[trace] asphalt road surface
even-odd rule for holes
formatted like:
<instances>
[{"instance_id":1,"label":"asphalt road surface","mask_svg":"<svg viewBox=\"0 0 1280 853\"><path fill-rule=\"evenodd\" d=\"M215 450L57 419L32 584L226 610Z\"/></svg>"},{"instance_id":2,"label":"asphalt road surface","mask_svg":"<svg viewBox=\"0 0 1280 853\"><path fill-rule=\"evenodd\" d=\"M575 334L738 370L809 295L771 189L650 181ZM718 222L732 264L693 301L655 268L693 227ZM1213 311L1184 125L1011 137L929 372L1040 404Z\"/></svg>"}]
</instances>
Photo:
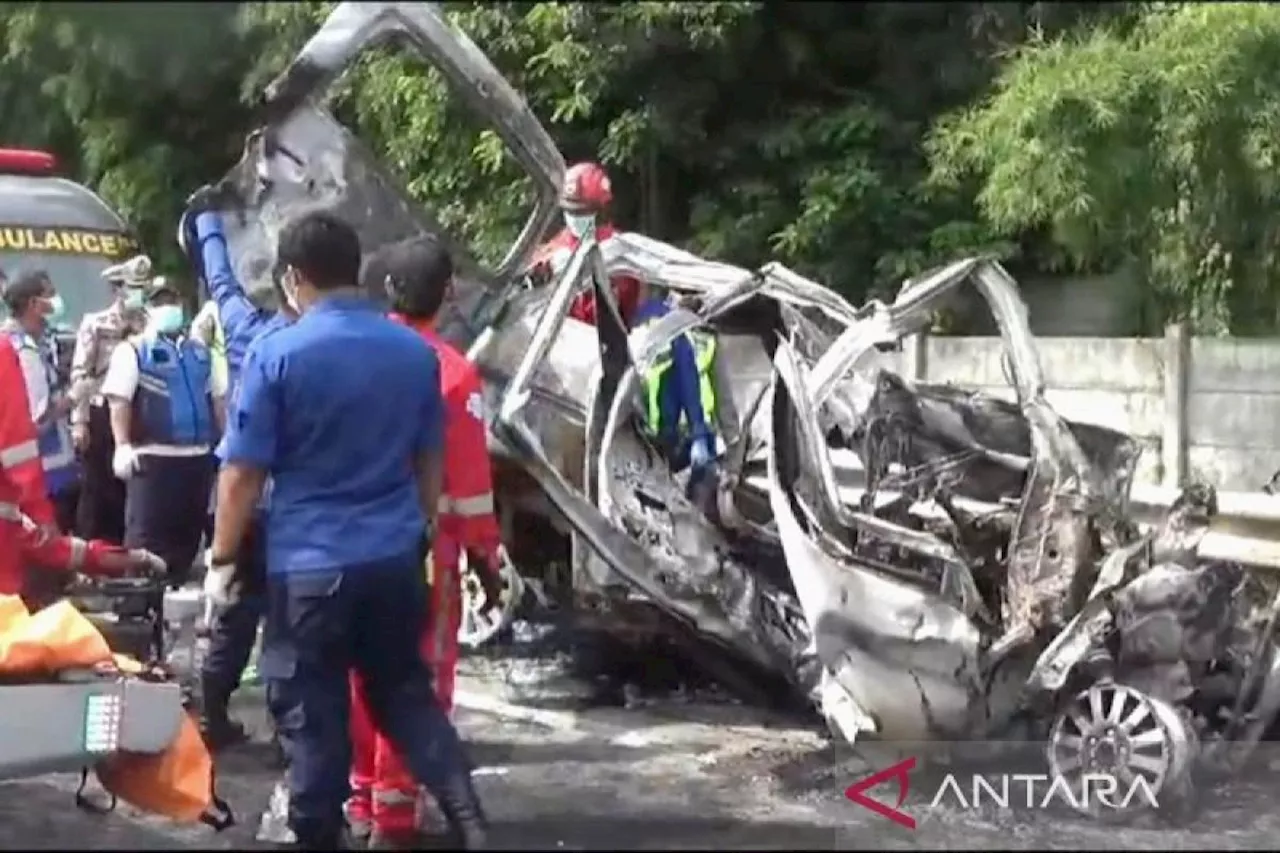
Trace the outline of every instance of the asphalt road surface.
<instances>
[{"instance_id":1,"label":"asphalt road surface","mask_svg":"<svg viewBox=\"0 0 1280 853\"><path fill-rule=\"evenodd\" d=\"M490 812L495 846L501 849L851 849L855 848L1046 849L1092 847L1106 849L1268 849L1280 838L1280 814L1273 788L1257 786L1213 794L1192 824L1178 829L1110 827L1059 814L1021 811L974 812L953 808L930 809L909 799L903 808L919 821L911 831L846 801L841 792L866 770L839 764L820 736L791 721L768 719L753 711L727 706L672 704L640 709L522 715L487 699L486 685L464 679L459 688L471 710L459 710L459 723L471 745L478 786ZM239 816L241 824L220 835L139 814L123 806L109 816L88 815L73 807L74 776L58 775L0 785L0 849L236 849L248 843L275 777L265 747L250 745L229 755L220 766L220 788ZM261 722L261 711L245 703L239 713ZM888 800L893 791L875 789L870 794Z\"/></svg>"}]
</instances>

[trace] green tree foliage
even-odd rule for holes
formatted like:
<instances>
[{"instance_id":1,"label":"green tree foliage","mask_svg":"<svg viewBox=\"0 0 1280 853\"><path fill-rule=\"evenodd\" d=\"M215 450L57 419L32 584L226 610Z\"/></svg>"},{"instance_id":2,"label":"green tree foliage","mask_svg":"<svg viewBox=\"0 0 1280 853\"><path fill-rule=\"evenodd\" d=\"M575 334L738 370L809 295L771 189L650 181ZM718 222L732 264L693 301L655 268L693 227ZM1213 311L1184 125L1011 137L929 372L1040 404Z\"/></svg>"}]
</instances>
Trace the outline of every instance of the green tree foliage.
<instances>
[{"instance_id":1,"label":"green tree foliage","mask_svg":"<svg viewBox=\"0 0 1280 853\"><path fill-rule=\"evenodd\" d=\"M921 140L936 116L981 96L997 71L1001 55L1035 30L1054 34L1084 18L1112 15L1107 4L733 2L537 3L445 3L453 20L487 52L544 121L569 160L599 158L614 173L618 223L747 266L776 258L857 298L895 284L905 275L963 252L985 250L1008 256L1020 251L1017 229L978 214L966 180L929 183ZM182 199L190 189L221 174L237 158L258 97L333 7L325 3L0 4L5 142L49 146L135 224L150 251L176 264L171 233ZM439 79L411 57L388 49L364 57L334 89L331 108L404 179L412 193L489 257L506 245L527 209L523 181L496 138L463 112Z\"/></svg>"},{"instance_id":2,"label":"green tree foliage","mask_svg":"<svg viewBox=\"0 0 1280 853\"><path fill-rule=\"evenodd\" d=\"M1018 41L1032 25L1058 29L1091 12L1090 4L871 4L653 3L624 4L448 3L454 20L487 52L549 126L568 159L598 158L613 170L619 218L626 225L744 265L777 258L856 297L961 252L987 250L1006 256L1016 249L1011 241L993 239L964 191L935 191L923 186L922 134L938 111L964 103L990 81L999 48ZM335 110L406 177L414 194L491 254L509 241L525 211L521 185L495 137L479 132L448 97L442 81L403 55L379 54L364 61L335 96ZM273 34L275 42L247 78L255 91L283 66L327 12L328 5L252 3L243 10L250 28Z\"/></svg>"},{"instance_id":3,"label":"green tree foliage","mask_svg":"<svg viewBox=\"0 0 1280 853\"><path fill-rule=\"evenodd\" d=\"M1277 239L1280 235L1280 163L1280 5L1245 3L1148 5L1134 24L1102 26L1081 34L1029 44L1004 68L990 97L940 123L930 142L935 179L947 186L976 174L981 182L977 199L986 220L1003 235L1043 229L1066 263L1079 267L1130 265L1142 287L1145 326L1150 330L1169 317L1189 317L1202 332L1248 332L1273 330L1277 317Z\"/></svg>"},{"instance_id":4,"label":"green tree foliage","mask_svg":"<svg viewBox=\"0 0 1280 853\"><path fill-rule=\"evenodd\" d=\"M679 119L660 110L670 91L688 87L689 80L668 80L664 66L683 57L713 57L724 48L727 33L755 10L750 3L637 3L631 4L448 3L453 21L473 38L549 126L568 158L599 158L615 170L621 209L626 213L641 206L632 172L666 119L678 129ZM529 211L528 187L496 135L481 128L450 94L442 78L405 51L387 50L368 53L336 88L331 107L406 180L411 193L490 258L508 245ZM276 45L248 75L251 92L280 71L334 4L250 3L243 10L247 30L275 33ZM686 115L698 105L682 104Z\"/></svg>"},{"instance_id":5,"label":"green tree foliage","mask_svg":"<svg viewBox=\"0 0 1280 853\"><path fill-rule=\"evenodd\" d=\"M237 152L248 115L234 96L246 55L236 32L235 4L10 3L0 5L0 100L5 144L43 147L55 151L71 175L94 187L134 225L145 246L170 272L178 268L173 228L186 195Z\"/></svg>"}]
</instances>

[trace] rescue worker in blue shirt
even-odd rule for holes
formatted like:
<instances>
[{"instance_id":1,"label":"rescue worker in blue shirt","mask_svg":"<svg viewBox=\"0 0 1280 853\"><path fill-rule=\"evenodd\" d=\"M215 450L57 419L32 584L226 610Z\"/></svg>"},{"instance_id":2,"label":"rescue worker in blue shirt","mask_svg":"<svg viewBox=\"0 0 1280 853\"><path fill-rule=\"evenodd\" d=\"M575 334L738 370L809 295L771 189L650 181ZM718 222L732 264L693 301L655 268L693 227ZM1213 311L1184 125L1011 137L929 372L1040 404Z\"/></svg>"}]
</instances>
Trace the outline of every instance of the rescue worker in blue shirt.
<instances>
[{"instance_id":1,"label":"rescue worker in blue shirt","mask_svg":"<svg viewBox=\"0 0 1280 853\"><path fill-rule=\"evenodd\" d=\"M374 722L395 744L415 777L433 794L449 824L451 849L469 849L483 844L485 822L458 733L435 700L431 674L418 652L428 608L425 556L441 493L443 412L436 355L414 331L387 318L359 287L361 250L355 230L329 212L303 214L281 231L276 254L286 296L300 316L293 325L252 341L242 366L240 387L229 421L218 493L207 593L224 602L233 596L241 540L267 476L273 485L266 526L268 557L267 605L260 671L267 681L269 705L288 759L288 824L299 849L337 849L343 842L351 751L349 731L349 671L360 674Z\"/></svg>"},{"instance_id":2,"label":"rescue worker in blue shirt","mask_svg":"<svg viewBox=\"0 0 1280 853\"><path fill-rule=\"evenodd\" d=\"M641 378L645 424L667 455L673 471L691 468L690 492L698 492L703 484L714 483L716 459L714 364L716 345L714 335L696 331L675 337L668 353L661 355ZM652 290L636 311L634 329L638 330L655 323L670 312L670 303L660 292Z\"/></svg>"},{"instance_id":3,"label":"rescue worker in blue shirt","mask_svg":"<svg viewBox=\"0 0 1280 853\"><path fill-rule=\"evenodd\" d=\"M112 462L114 474L126 483L124 546L147 549L164 559L172 585L185 583L199 550L213 474L212 450L223 429L225 388L219 387L211 369L211 357L207 346L186 336L186 317L176 292L167 286L154 289L149 293L145 331L121 341L113 351L100 390L109 403L111 430L115 445Z\"/></svg>"},{"instance_id":4,"label":"rescue worker in blue shirt","mask_svg":"<svg viewBox=\"0 0 1280 853\"><path fill-rule=\"evenodd\" d=\"M247 740L246 730L229 716L229 702L241 682L250 659L265 606L266 552L260 513L248 526L240 550L240 594L229 605L215 611L207 653L201 665L200 727L208 745L214 751ZM260 297L258 303L248 297L236 276L218 214L208 209L215 200L215 188L203 187L190 198L179 228L179 241L207 288L217 309L225 346L229 400L234 400L239 387L244 355L253 340L288 326L297 318L281 297L278 281L273 296Z\"/></svg>"}]
</instances>

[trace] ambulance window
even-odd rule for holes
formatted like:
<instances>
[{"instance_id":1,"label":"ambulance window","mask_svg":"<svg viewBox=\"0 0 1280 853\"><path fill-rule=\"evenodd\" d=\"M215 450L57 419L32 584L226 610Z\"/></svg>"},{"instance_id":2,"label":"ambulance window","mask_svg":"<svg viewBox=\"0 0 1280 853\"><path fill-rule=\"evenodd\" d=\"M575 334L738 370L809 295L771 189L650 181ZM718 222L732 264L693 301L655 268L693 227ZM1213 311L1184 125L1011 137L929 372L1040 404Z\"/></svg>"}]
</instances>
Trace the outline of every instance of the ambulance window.
<instances>
[{"instance_id":1,"label":"ambulance window","mask_svg":"<svg viewBox=\"0 0 1280 853\"><path fill-rule=\"evenodd\" d=\"M347 74L347 80L330 90L334 95L328 105L337 119L361 139L406 192L439 222L460 247L465 247L483 267L494 271L512 248L536 205L535 184L498 135L451 90L440 73L413 55L392 45L366 51ZM353 103L347 95L353 88L345 83L352 78L367 78L371 75L383 80L397 79L394 103ZM416 102L444 105L442 125L448 133L437 133L429 127L417 134L405 134L405 127L423 124L405 109ZM440 163L469 162L468 169L439 169ZM385 139L410 141L392 150L387 147Z\"/></svg>"},{"instance_id":2,"label":"ambulance window","mask_svg":"<svg viewBox=\"0 0 1280 853\"><path fill-rule=\"evenodd\" d=\"M85 314L101 310L111 303L110 287L101 277L101 272L114 262L111 258L94 255L81 255L0 251L0 268L9 280L26 271L42 269L48 273L67 308L59 326L75 331Z\"/></svg>"}]
</instances>

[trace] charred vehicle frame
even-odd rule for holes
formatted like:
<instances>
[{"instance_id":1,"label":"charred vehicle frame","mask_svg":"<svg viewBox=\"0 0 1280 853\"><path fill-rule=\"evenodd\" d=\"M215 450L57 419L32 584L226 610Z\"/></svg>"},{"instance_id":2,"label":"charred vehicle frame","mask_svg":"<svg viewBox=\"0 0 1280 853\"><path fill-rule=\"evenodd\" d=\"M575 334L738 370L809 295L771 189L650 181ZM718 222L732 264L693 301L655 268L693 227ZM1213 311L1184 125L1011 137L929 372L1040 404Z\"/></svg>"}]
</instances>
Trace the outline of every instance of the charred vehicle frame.
<instances>
[{"instance_id":1,"label":"charred vehicle frame","mask_svg":"<svg viewBox=\"0 0 1280 853\"><path fill-rule=\"evenodd\" d=\"M636 233L583 241L558 279L533 288L521 273L554 217L564 160L538 120L477 46L432 3L342 3L266 93L269 122L249 137L243 159L225 179L228 244L241 279L252 289L268 288L275 234L283 220L313 206L334 209L358 227L368 249L427 230L467 255L317 100L361 51L393 40L405 44L443 74L456 94L499 135L538 189L533 213L502 262L491 269L469 263L440 331L467 351L485 376L494 449L508 510L520 506L571 540L571 596L613 630L653 621L700 650L700 660L743 689L805 697L844 739L951 742L1031 736L1048 737L1048 761L1061 776L1106 772L1143 776L1169 805L1188 803L1193 766L1237 767L1280 710L1280 662L1274 635L1280 606L1247 569L1198 560L1195 550L1217 508L1212 488L1186 489L1162 524L1142 530L1127 505L1140 446L1123 432L1066 420L1046 401L1043 371L1015 282L998 263L981 257L957 261L905 285L895 300L853 307L822 286L775 263L754 271L706 260ZM696 506L636 418L639 378L676 336L693 330L716 335L722 473L714 507ZM875 364L874 354L923 329L938 303L965 281L973 284L997 320L1014 402L906 379ZM646 330L628 331L620 318L607 281L621 271L673 293L680 307ZM584 287L594 288L599 320L594 328L567 317L571 299Z\"/></svg>"}]
</instances>

